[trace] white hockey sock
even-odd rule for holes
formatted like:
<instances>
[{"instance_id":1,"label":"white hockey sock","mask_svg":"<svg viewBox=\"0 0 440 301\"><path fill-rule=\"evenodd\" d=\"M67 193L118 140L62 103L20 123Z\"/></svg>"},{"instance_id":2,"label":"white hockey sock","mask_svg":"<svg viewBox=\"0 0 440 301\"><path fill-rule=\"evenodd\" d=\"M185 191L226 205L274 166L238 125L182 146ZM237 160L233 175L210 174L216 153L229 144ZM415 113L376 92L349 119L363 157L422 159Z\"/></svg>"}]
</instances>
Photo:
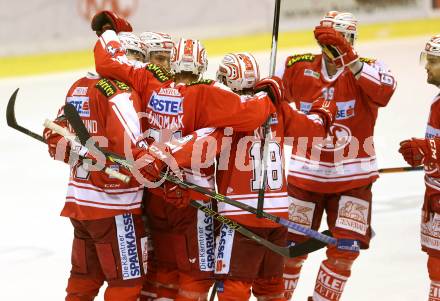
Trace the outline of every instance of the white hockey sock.
<instances>
[{"instance_id":1,"label":"white hockey sock","mask_svg":"<svg viewBox=\"0 0 440 301\"><path fill-rule=\"evenodd\" d=\"M293 293L297 286L298 281L300 276L300 273L294 274L287 274L285 270L285 272L283 275L284 284L285 292L285 297L288 301L289 300L292 298Z\"/></svg>"},{"instance_id":2,"label":"white hockey sock","mask_svg":"<svg viewBox=\"0 0 440 301\"><path fill-rule=\"evenodd\" d=\"M316 281L315 288L313 296L313 301L338 301L341 296L346 282L348 278L342 275L336 273L331 271L323 262L320 267Z\"/></svg>"}]
</instances>

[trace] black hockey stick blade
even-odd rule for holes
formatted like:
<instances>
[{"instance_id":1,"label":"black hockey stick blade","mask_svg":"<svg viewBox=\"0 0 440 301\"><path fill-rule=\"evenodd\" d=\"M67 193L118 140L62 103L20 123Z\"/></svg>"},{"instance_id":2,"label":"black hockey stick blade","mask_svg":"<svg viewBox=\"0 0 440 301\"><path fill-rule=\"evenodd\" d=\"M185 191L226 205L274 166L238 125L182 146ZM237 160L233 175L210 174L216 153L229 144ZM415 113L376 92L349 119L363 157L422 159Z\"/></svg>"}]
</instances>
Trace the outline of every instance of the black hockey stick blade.
<instances>
[{"instance_id":1,"label":"black hockey stick blade","mask_svg":"<svg viewBox=\"0 0 440 301\"><path fill-rule=\"evenodd\" d=\"M311 238L306 241L302 243L296 244L291 250L290 256L291 258L300 256L308 254L321 249L326 246L327 246L327 243L317 240L313 238ZM328 236L332 236L331 232L328 230L324 230L326 231L320 232L324 235Z\"/></svg>"},{"instance_id":2,"label":"black hockey stick blade","mask_svg":"<svg viewBox=\"0 0 440 301\"><path fill-rule=\"evenodd\" d=\"M6 118L8 126L17 130L33 138L42 142L46 143L46 142L42 136L35 133L19 125L18 124L16 120L15 113L15 103L19 88L17 88L11 96L8 102L6 113Z\"/></svg>"},{"instance_id":3,"label":"black hockey stick blade","mask_svg":"<svg viewBox=\"0 0 440 301\"><path fill-rule=\"evenodd\" d=\"M79 139L81 144L85 146L87 142L91 137L83 123L76 109L72 104L68 103L66 103L64 107L64 113L71 126L72 126L76 134Z\"/></svg>"}]
</instances>

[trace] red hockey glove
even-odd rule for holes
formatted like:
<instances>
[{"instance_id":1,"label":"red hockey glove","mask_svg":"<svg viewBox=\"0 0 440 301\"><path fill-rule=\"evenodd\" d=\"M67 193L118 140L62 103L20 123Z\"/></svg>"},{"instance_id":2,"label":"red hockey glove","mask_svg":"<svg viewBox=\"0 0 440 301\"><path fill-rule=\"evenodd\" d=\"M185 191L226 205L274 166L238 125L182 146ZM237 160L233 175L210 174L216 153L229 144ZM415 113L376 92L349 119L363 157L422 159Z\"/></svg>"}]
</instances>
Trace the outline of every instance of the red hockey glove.
<instances>
[{"instance_id":1,"label":"red hockey glove","mask_svg":"<svg viewBox=\"0 0 440 301\"><path fill-rule=\"evenodd\" d=\"M414 167L422 164L427 165L432 164L436 164L440 161L438 160L440 153L437 152L440 150L440 139L436 138L427 139L423 139L411 138L413 139L401 141L399 151L402 155L408 164Z\"/></svg>"},{"instance_id":2,"label":"red hockey glove","mask_svg":"<svg viewBox=\"0 0 440 301\"><path fill-rule=\"evenodd\" d=\"M43 132L43 136L46 142L47 142L49 155L54 159L68 163L71 148L67 140L62 136L52 130L46 127ZM67 120L63 118L52 121L62 127L67 128Z\"/></svg>"},{"instance_id":3,"label":"red hockey glove","mask_svg":"<svg viewBox=\"0 0 440 301\"><path fill-rule=\"evenodd\" d=\"M357 54L350 43L345 39L341 33L337 31L333 28L319 25L315 27L314 34L317 41L321 46L325 55L339 68L342 67L347 66L355 62L359 59Z\"/></svg>"},{"instance_id":4,"label":"red hockey glove","mask_svg":"<svg viewBox=\"0 0 440 301\"><path fill-rule=\"evenodd\" d=\"M284 93L284 88L282 80L279 77L275 76L271 76L273 77L268 77L261 80L257 83L255 87L255 91L256 93L262 91L266 92L274 104L276 105L283 101Z\"/></svg>"},{"instance_id":5,"label":"red hockey glove","mask_svg":"<svg viewBox=\"0 0 440 301\"><path fill-rule=\"evenodd\" d=\"M323 120L324 124L323 124L327 131L333 123L336 117L337 111L337 107L335 102L326 100L325 99L321 97L316 100L312 103L312 106L309 112L309 114L318 114Z\"/></svg>"},{"instance_id":6,"label":"red hockey glove","mask_svg":"<svg viewBox=\"0 0 440 301\"><path fill-rule=\"evenodd\" d=\"M91 22L91 27L93 31L95 31L99 38L105 30L112 29L117 33L122 32L132 32L133 30L131 24L126 20L120 17L115 13L111 11L101 11L96 13Z\"/></svg>"},{"instance_id":7,"label":"red hockey glove","mask_svg":"<svg viewBox=\"0 0 440 301\"><path fill-rule=\"evenodd\" d=\"M166 202L170 203L176 207L179 208L183 208L188 206L191 200L190 198L190 194L188 190L176 184L166 181L164 184L164 198Z\"/></svg>"},{"instance_id":8,"label":"red hockey glove","mask_svg":"<svg viewBox=\"0 0 440 301\"><path fill-rule=\"evenodd\" d=\"M161 172L166 169L167 164L165 163L166 159L162 154L158 155L158 151L154 151L155 147L142 148L138 148L133 151L133 155L135 160L134 165L135 168L138 169L142 176L142 179L138 179L139 183L146 185L148 188L148 183L156 182L161 179ZM170 155L165 154L166 158Z\"/></svg>"}]
</instances>

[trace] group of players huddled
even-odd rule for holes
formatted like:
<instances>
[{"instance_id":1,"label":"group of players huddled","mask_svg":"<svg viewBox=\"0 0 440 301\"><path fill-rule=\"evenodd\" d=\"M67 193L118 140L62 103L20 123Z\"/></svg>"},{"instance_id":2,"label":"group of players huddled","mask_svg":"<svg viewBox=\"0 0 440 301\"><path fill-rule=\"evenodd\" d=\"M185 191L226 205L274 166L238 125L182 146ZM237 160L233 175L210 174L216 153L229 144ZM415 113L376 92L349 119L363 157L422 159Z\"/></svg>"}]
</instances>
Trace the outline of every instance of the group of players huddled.
<instances>
[{"instance_id":1,"label":"group of players huddled","mask_svg":"<svg viewBox=\"0 0 440 301\"><path fill-rule=\"evenodd\" d=\"M66 300L94 300L105 280L108 285L104 296L105 300L155 300L202 301L208 299L208 292L215 282L218 300L249 300L251 293L260 301L290 300L297 285L303 263L307 256L284 258L189 205L193 199L232 219L263 238L281 246L303 242L307 236L222 202L215 202L204 196L162 179L162 172L167 170L194 184L214 190L232 199L257 207L261 179L260 169L264 144L268 148L267 179L264 197L264 211L290 220L305 227L318 230L325 211L329 230L342 244L328 246L326 256L319 269L313 294L308 300L340 300L359 250L368 248L373 232L371 225L372 183L379 177L372 137L379 108L387 105L396 87L396 81L385 65L377 60L359 57L353 47L357 34L357 21L351 13L330 11L314 29L314 35L322 50L321 54L290 55L276 75L261 79L258 63L252 54L245 52L226 54L219 64L215 81L203 78L208 63L206 50L199 40L183 38L174 41L168 34L153 32L133 33L130 23L110 11L102 11L93 16L92 27L99 37L94 49L96 74L90 73L73 84L66 96L66 102L74 105L92 137L105 149L133 160L135 168L129 172L107 160L106 166L131 176L130 183L124 183L71 158L74 152L65 138L46 128L44 134L52 157L70 163L71 171L65 205L61 214L70 218L74 228L71 275L68 280ZM428 153L435 158L435 144L421 138L402 142L401 152L412 165L426 164ZM439 257L431 256L432 300L440 300L432 291L440 288ZM284 145L293 145L287 175L284 168ZM69 127L62 107L55 122L64 127ZM440 234L424 247L439 250ZM440 55L438 40L436 49L426 49L427 55ZM432 138L440 133L440 126L431 125ZM261 129L267 119L270 127L269 136ZM440 187L433 175L430 186ZM424 225L435 218L428 215ZM99 159L89 151L86 156Z\"/></svg>"}]
</instances>

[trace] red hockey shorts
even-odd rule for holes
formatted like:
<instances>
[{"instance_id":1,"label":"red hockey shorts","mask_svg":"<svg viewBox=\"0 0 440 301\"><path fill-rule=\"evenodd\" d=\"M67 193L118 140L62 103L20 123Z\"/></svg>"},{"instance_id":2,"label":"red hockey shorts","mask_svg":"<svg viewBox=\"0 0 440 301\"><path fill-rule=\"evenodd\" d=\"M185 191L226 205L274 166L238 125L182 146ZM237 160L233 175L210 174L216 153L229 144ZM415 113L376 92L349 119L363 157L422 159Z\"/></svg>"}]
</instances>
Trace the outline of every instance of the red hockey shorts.
<instances>
[{"instance_id":1,"label":"red hockey shorts","mask_svg":"<svg viewBox=\"0 0 440 301\"><path fill-rule=\"evenodd\" d=\"M301 189L291 185L288 186L288 190L290 203L289 208L289 219L294 222L308 228L316 230L319 229L324 211L326 211L328 227L336 238L352 239L360 241L362 249L367 249L372 235L371 222L371 210L372 194L371 190L372 184L348 190L340 193L328 194L317 193ZM296 231L289 229L288 241L300 242L306 240L308 237Z\"/></svg>"}]
</instances>

